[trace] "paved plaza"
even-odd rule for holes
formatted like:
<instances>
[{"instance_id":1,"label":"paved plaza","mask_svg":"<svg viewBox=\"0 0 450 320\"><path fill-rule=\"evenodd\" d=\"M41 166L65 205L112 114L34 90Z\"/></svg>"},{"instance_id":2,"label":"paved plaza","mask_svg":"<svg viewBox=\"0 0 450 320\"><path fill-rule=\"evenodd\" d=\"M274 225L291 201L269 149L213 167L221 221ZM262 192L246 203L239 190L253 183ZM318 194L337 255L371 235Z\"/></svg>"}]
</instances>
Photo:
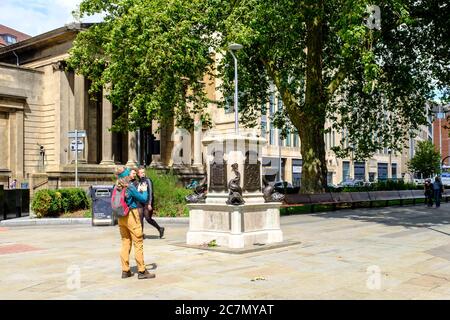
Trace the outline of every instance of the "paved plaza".
<instances>
[{"instance_id":1,"label":"paved plaza","mask_svg":"<svg viewBox=\"0 0 450 320\"><path fill-rule=\"evenodd\" d=\"M145 259L149 269L156 273L156 279L138 280L136 275L132 278L122 280L119 260L120 242L118 227L62 226L0 227L0 299L230 299L450 299L450 204L443 204L440 209L413 206L350 210L282 217L281 221L285 239L299 244L273 249L241 254L234 254L181 247L179 243L185 240L188 224L166 224L166 235L164 239L156 238L156 231L146 224ZM134 257L130 263L135 266Z\"/></svg>"}]
</instances>

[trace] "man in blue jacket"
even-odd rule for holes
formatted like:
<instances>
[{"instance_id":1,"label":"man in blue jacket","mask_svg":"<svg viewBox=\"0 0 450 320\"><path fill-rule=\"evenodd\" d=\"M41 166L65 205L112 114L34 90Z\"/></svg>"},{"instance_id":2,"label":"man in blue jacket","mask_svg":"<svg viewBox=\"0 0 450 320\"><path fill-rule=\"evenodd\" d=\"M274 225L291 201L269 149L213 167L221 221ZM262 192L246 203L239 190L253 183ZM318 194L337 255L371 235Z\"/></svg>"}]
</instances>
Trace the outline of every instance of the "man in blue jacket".
<instances>
[{"instance_id":1,"label":"man in blue jacket","mask_svg":"<svg viewBox=\"0 0 450 320\"><path fill-rule=\"evenodd\" d=\"M442 193L444 192L444 188L439 176L436 176L433 185L434 197L436 205L436 209L440 207L440 202Z\"/></svg>"},{"instance_id":2,"label":"man in blue jacket","mask_svg":"<svg viewBox=\"0 0 450 320\"><path fill-rule=\"evenodd\" d=\"M147 190L138 191L131 181L132 177L130 177L131 170L127 168L118 173L118 179L127 188L125 200L130 210L127 216L118 218L118 222L122 241L121 257L122 271L122 278L127 278L133 276L130 269L129 259L132 243L133 245L138 271L138 279L146 279L155 278L155 274L149 273L145 266L144 260L143 235L138 209L138 202L145 202L148 196Z\"/></svg>"}]
</instances>

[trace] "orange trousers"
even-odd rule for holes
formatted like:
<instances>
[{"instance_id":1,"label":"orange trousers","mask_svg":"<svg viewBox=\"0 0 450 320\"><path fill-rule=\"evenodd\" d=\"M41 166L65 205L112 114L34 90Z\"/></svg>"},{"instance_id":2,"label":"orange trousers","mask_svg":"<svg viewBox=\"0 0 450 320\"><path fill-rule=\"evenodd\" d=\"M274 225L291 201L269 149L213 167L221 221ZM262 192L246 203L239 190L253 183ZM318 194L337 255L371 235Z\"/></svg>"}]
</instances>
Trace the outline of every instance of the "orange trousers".
<instances>
[{"instance_id":1,"label":"orange trousers","mask_svg":"<svg viewBox=\"0 0 450 320\"><path fill-rule=\"evenodd\" d=\"M121 255L120 253L121 259L122 271L128 272L130 269L129 261L129 257L131 250L132 244L134 248L134 253L137 266L139 272L144 272L146 269L144 261L143 246L143 237L142 226L140 220L139 213L137 209L131 209L127 217L119 217L118 221L122 242Z\"/></svg>"}]
</instances>

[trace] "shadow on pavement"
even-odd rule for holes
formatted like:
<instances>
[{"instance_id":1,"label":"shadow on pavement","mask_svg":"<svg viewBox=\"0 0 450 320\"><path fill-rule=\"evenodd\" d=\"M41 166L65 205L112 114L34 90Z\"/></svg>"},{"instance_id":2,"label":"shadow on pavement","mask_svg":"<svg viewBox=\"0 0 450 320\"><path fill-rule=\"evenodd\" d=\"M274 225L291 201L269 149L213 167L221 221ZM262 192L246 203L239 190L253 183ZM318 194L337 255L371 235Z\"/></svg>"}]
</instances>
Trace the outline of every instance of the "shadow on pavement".
<instances>
[{"instance_id":1,"label":"shadow on pavement","mask_svg":"<svg viewBox=\"0 0 450 320\"><path fill-rule=\"evenodd\" d=\"M450 224L450 204L441 204L440 208L421 206L420 205L412 206L376 208L366 208L350 210L341 210L309 214L312 216L328 219L328 218L332 219L341 218L365 222L379 223L389 226L402 226L407 228L428 227L448 225Z\"/></svg>"}]
</instances>

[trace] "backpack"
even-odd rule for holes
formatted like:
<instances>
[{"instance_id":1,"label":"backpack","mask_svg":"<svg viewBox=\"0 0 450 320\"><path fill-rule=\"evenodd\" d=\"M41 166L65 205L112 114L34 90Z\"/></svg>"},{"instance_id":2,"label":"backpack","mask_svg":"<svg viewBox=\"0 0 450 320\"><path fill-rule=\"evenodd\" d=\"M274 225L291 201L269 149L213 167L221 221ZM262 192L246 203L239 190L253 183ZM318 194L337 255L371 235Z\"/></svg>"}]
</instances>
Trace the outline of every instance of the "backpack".
<instances>
[{"instance_id":1,"label":"backpack","mask_svg":"<svg viewBox=\"0 0 450 320\"><path fill-rule=\"evenodd\" d=\"M111 204L112 210L114 215L118 217L123 217L128 216L129 210L129 208L125 200L126 188L123 188L121 191L117 190L117 186L115 186L112 193Z\"/></svg>"}]
</instances>

